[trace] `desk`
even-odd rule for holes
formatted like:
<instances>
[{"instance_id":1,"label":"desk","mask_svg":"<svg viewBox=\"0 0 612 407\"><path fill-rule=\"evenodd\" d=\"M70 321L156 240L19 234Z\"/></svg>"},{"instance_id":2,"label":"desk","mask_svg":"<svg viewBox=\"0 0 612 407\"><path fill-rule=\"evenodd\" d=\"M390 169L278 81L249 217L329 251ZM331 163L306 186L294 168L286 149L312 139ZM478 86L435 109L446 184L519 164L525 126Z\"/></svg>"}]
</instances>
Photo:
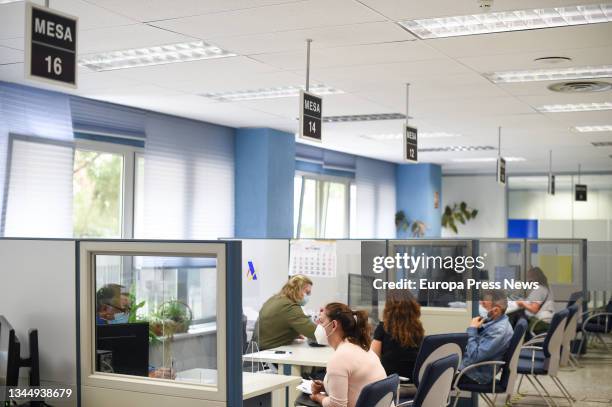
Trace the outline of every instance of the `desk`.
<instances>
[{"instance_id":1,"label":"desk","mask_svg":"<svg viewBox=\"0 0 612 407\"><path fill-rule=\"evenodd\" d=\"M259 399L269 400L265 405L271 405L275 407L284 407L286 403L285 400L285 388L293 389L301 383L301 377L293 376L285 376L269 374L243 372L243 400L249 400L256 401ZM177 373L176 381L188 382L200 384L214 384L217 379L217 371L210 369L194 368ZM256 402L252 405L259 405Z\"/></svg>"},{"instance_id":2,"label":"desk","mask_svg":"<svg viewBox=\"0 0 612 407\"><path fill-rule=\"evenodd\" d=\"M301 376L303 366L314 367L326 367L329 360L333 354L334 350L330 346L320 347L311 347L306 342L302 342L267 350L243 355L243 360L278 364L278 373L282 375ZM299 393L294 386L289 388L289 406L296 399ZM292 353L280 354L274 354L278 350Z\"/></svg>"}]
</instances>

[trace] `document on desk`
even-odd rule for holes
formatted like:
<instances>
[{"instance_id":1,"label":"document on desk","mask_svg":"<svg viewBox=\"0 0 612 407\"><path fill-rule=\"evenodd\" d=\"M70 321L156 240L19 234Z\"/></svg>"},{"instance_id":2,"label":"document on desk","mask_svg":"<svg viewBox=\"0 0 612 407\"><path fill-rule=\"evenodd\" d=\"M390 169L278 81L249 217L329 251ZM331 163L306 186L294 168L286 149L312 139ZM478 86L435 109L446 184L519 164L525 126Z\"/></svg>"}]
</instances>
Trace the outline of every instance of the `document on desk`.
<instances>
[{"instance_id":1,"label":"document on desk","mask_svg":"<svg viewBox=\"0 0 612 407\"><path fill-rule=\"evenodd\" d=\"M296 387L297 390L300 391L305 394L311 395L312 393L312 380L305 380L303 379L301 384Z\"/></svg>"},{"instance_id":2,"label":"document on desk","mask_svg":"<svg viewBox=\"0 0 612 407\"><path fill-rule=\"evenodd\" d=\"M259 352L255 354L244 355L243 357L247 358L250 356L256 355L262 357L269 359L283 359L292 354L292 352L290 351L279 351L269 350L265 350Z\"/></svg>"}]
</instances>

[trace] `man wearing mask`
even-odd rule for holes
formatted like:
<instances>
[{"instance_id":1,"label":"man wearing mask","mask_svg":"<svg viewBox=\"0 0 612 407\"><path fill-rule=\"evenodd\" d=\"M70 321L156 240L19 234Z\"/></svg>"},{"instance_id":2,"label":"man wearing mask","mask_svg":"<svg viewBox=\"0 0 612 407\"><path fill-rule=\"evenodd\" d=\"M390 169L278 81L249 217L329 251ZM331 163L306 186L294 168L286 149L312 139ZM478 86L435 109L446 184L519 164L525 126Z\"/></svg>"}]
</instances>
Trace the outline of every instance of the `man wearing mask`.
<instances>
[{"instance_id":1,"label":"man wearing mask","mask_svg":"<svg viewBox=\"0 0 612 407\"><path fill-rule=\"evenodd\" d=\"M513 329L505 313L507 308L507 296L502 290L491 290L483 293L480 310L481 315L472 319L471 323L467 330L468 340L465 353L461 363L460 370L470 365L485 361L501 361L507 349L513 334ZM492 382L493 368L489 366L481 366L467 371L460 381L464 382L484 384Z\"/></svg>"},{"instance_id":2,"label":"man wearing mask","mask_svg":"<svg viewBox=\"0 0 612 407\"><path fill-rule=\"evenodd\" d=\"M117 284L107 284L98 290L96 294L97 308L96 323L99 325L107 324L128 323L128 314L122 305L121 300L121 292L122 286Z\"/></svg>"},{"instance_id":3,"label":"man wearing mask","mask_svg":"<svg viewBox=\"0 0 612 407\"><path fill-rule=\"evenodd\" d=\"M274 295L265 302L260 310L258 319L254 328L253 339L258 345L260 350L268 349L291 344L297 337L304 336L313 340L316 326L310 318L305 314L301 307L307 304L312 288L312 281L304 275L297 275L290 278L278 294Z\"/></svg>"}]
</instances>

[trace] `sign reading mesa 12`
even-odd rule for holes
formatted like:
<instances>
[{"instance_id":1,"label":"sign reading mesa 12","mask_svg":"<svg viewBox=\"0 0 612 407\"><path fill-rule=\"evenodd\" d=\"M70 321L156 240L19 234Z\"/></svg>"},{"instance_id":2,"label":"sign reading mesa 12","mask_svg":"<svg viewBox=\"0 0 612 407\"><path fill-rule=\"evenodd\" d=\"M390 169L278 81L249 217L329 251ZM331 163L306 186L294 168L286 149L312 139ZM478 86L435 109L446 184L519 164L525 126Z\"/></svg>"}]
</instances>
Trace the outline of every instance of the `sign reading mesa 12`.
<instances>
[{"instance_id":1,"label":"sign reading mesa 12","mask_svg":"<svg viewBox=\"0 0 612 407\"><path fill-rule=\"evenodd\" d=\"M25 47L26 63L26 78L39 80L49 83L58 84L75 88L76 84L77 40L77 26L78 18L30 3L26 4L26 31L25 35L26 41Z\"/></svg>"}]
</instances>

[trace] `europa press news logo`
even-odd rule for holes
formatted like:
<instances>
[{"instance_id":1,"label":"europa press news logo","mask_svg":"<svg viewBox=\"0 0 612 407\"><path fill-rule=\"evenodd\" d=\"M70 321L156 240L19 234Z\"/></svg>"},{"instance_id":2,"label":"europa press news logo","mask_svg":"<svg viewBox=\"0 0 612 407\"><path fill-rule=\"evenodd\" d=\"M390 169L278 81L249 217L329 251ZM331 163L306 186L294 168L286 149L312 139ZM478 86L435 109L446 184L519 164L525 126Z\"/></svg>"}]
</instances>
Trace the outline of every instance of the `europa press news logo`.
<instances>
[{"instance_id":1,"label":"europa press news logo","mask_svg":"<svg viewBox=\"0 0 612 407\"><path fill-rule=\"evenodd\" d=\"M248 264L249 268L246 273L246 276L248 280L257 280L257 277L254 266L252 261L248 261Z\"/></svg>"}]
</instances>

